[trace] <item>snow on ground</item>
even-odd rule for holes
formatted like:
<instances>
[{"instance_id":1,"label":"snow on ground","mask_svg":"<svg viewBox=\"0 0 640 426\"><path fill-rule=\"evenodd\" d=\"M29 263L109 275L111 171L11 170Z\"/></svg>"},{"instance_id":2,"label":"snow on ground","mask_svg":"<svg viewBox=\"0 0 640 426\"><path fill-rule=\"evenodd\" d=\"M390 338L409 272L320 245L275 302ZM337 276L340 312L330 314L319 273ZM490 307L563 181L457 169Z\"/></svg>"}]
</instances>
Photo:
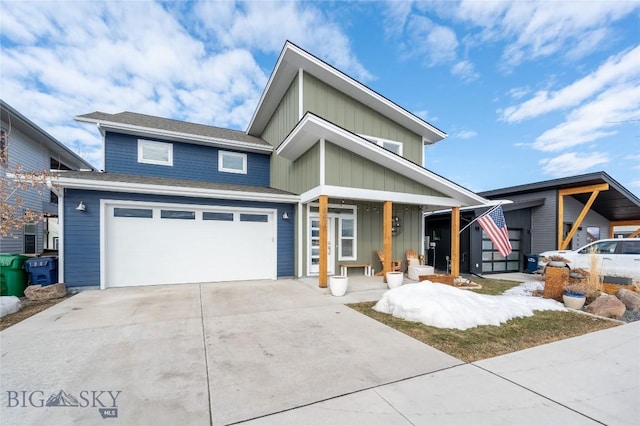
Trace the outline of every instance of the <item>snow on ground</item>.
<instances>
[{"instance_id":1,"label":"snow on ground","mask_svg":"<svg viewBox=\"0 0 640 426\"><path fill-rule=\"evenodd\" d=\"M21 306L19 297L13 296L0 296L0 317L17 312Z\"/></svg>"},{"instance_id":2,"label":"snow on ground","mask_svg":"<svg viewBox=\"0 0 640 426\"><path fill-rule=\"evenodd\" d=\"M566 310L562 304L556 301L537 297L525 296L526 290L519 290L523 295L502 295L496 296L479 294L447 285L424 281L420 283L408 284L387 291L373 308L374 310L392 315L406 320L420 322L430 326L463 330L482 325L498 325L516 317L527 317L532 316L534 310ZM519 294L514 289L513 294ZM525 283L532 287L531 283Z\"/></svg>"}]
</instances>

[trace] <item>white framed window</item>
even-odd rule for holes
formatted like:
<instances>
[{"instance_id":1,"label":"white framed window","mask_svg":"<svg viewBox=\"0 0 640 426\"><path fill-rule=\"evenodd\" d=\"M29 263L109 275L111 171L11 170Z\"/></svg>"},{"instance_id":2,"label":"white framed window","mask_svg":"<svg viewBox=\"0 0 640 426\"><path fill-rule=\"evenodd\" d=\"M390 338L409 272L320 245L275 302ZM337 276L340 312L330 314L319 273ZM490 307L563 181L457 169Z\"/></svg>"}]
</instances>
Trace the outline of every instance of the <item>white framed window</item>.
<instances>
[{"instance_id":1,"label":"white framed window","mask_svg":"<svg viewBox=\"0 0 640 426\"><path fill-rule=\"evenodd\" d=\"M148 164L172 166L173 164L173 144L169 143L152 141L139 139L138 142L138 162Z\"/></svg>"},{"instance_id":2,"label":"white framed window","mask_svg":"<svg viewBox=\"0 0 640 426\"><path fill-rule=\"evenodd\" d=\"M357 249L356 240L356 215L351 216L341 216L339 219L339 260L356 260L357 258L356 247Z\"/></svg>"},{"instance_id":3,"label":"white framed window","mask_svg":"<svg viewBox=\"0 0 640 426\"><path fill-rule=\"evenodd\" d=\"M247 174L247 154L223 151L219 151L218 158L218 170L221 172Z\"/></svg>"},{"instance_id":4,"label":"white framed window","mask_svg":"<svg viewBox=\"0 0 640 426\"><path fill-rule=\"evenodd\" d=\"M357 260L357 207L353 205L338 205L330 204L328 207L328 213L329 225L328 236L329 246L333 246L335 240L337 249L337 257L338 261L352 261ZM311 221L310 226L309 245L308 249L310 254L310 267L317 266L319 262L319 205L315 203L308 204L308 213ZM330 251L330 256L334 256Z\"/></svg>"},{"instance_id":5,"label":"white framed window","mask_svg":"<svg viewBox=\"0 0 640 426\"><path fill-rule=\"evenodd\" d=\"M402 156L403 152L403 144L400 142L371 136L363 135L359 135L366 139L398 155Z\"/></svg>"}]
</instances>

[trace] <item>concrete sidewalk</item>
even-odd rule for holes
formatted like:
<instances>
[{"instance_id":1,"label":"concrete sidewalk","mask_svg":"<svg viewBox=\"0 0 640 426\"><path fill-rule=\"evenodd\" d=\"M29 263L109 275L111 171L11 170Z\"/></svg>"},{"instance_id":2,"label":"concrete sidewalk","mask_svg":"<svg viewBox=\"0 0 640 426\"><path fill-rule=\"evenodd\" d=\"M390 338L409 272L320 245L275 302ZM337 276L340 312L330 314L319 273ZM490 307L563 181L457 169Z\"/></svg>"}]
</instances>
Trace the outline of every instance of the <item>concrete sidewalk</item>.
<instances>
[{"instance_id":1,"label":"concrete sidewalk","mask_svg":"<svg viewBox=\"0 0 640 426\"><path fill-rule=\"evenodd\" d=\"M470 364L466 364L306 406L243 423L253 425L483 425L640 425L640 324L638 322Z\"/></svg>"},{"instance_id":2,"label":"concrete sidewalk","mask_svg":"<svg viewBox=\"0 0 640 426\"><path fill-rule=\"evenodd\" d=\"M468 365L343 306L343 302L296 280L272 281L182 285L88 291L78 295L0 333L1 354L0 415L3 424L85 424L190 425L247 423L270 424L604 424L634 425L640 422L638 403L640 396L640 323L630 324Z\"/></svg>"}]
</instances>

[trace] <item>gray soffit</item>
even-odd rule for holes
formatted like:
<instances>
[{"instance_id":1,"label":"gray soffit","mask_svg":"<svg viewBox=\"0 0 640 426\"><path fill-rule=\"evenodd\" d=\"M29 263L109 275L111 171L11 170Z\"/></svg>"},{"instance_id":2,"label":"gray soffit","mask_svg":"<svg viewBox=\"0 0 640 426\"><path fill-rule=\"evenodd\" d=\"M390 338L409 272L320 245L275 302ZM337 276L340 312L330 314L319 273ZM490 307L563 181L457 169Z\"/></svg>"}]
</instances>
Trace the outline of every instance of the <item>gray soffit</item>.
<instances>
[{"instance_id":1,"label":"gray soffit","mask_svg":"<svg viewBox=\"0 0 640 426\"><path fill-rule=\"evenodd\" d=\"M488 200L471 191L404 158L371 142L366 139L328 121L314 114L307 112L281 144L276 149L276 154L288 159L294 161L322 138L347 150L441 193L446 197L457 200L463 205L487 204Z\"/></svg>"},{"instance_id":2,"label":"gray soffit","mask_svg":"<svg viewBox=\"0 0 640 426\"><path fill-rule=\"evenodd\" d=\"M592 173L522 185L487 191L478 193L483 197L491 199L498 198L509 198L509 196L525 194L534 194L552 190L553 191L607 183L610 190L600 192L594 202L591 209L610 221L617 221L640 220L640 199L606 173L602 171ZM582 204L586 204L590 197L591 193L570 195Z\"/></svg>"}]
</instances>

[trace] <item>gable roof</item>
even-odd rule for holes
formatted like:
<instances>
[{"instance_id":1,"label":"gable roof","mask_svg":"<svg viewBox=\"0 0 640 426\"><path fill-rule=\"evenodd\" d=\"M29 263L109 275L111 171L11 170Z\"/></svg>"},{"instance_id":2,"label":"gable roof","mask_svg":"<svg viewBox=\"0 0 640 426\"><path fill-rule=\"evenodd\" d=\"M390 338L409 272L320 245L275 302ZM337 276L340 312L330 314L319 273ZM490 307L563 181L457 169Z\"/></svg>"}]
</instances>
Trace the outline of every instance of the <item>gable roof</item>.
<instances>
[{"instance_id":1,"label":"gable roof","mask_svg":"<svg viewBox=\"0 0 640 426\"><path fill-rule=\"evenodd\" d=\"M50 151L50 155L56 160L65 165L73 169L82 169L95 170L93 166L69 148L60 142L10 105L0 99L1 121L16 129L31 139L42 144ZM5 129L7 132L11 129Z\"/></svg>"},{"instance_id":2,"label":"gable roof","mask_svg":"<svg viewBox=\"0 0 640 426\"><path fill-rule=\"evenodd\" d=\"M482 192L478 193L486 198L505 197L516 195L538 193L543 191L575 188L606 183L609 184L609 190L600 192L592 205L591 209L610 221L617 221L640 220L640 199L628 190L604 171L550 180ZM570 195L583 204L587 204L591 193Z\"/></svg>"},{"instance_id":3,"label":"gable roof","mask_svg":"<svg viewBox=\"0 0 640 426\"><path fill-rule=\"evenodd\" d=\"M358 135L332 123L312 113L307 112L297 125L276 149L275 153L294 162L321 138L326 138L331 142L369 160L441 193L447 197L431 197L435 203L428 205L436 207L466 205L489 204L488 200L463 187L412 162ZM454 201L445 198L450 196Z\"/></svg>"},{"instance_id":4,"label":"gable roof","mask_svg":"<svg viewBox=\"0 0 640 426\"><path fill-rule=\"evenodd\" d=\"M180 142L184 142L240 149L247 151L264 152L272 152L272 146L261 138L251 136L242 131L228 129L212 126L158 117L125 111L117 114L112 114L101 112L95 112L74 117L78 122L97 123L102 134L106 131L110 131L135 135L145 137L153 137Z\"/></svg>"},{"instance_id":5,"label":"gable roof","mask_svg":"<svg viewBox=\"0 0 640 426\"><path fill-rule=\"evenodd\" d=\"M422 136L424 144L432 144L447 137L446 133L435 127L335 68L287 40L280 55L255 111L247 130L248 134L257 136L262 134L267 124L293 80L301 69L365 105L417 134Z\"/></svg>"}]
</instances>

